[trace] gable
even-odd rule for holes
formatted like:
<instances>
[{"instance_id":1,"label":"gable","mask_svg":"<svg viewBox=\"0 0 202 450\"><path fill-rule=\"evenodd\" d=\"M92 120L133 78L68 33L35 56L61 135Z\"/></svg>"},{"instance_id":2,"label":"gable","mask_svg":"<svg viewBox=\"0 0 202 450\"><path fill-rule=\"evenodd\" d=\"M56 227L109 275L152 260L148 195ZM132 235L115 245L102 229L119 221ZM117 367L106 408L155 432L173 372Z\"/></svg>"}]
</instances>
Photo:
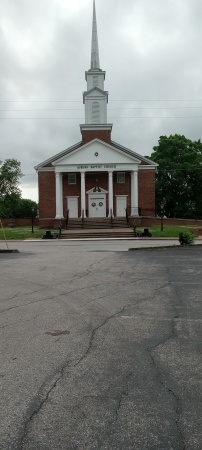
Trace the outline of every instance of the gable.
<instances>
[{"instance_id":1,"label":"gable","mask_svg":"<svg viewBox=\"0 0 202 450\"><path fill-rule=\"evenodd\" d=\"M96 97L101 97L108 95L108 92L102 90L97 87L92 88L91 90L84 92L83 96L85 97L83 98L88 97L95 97L95 93L96 95Z\"/></svg>"},{"instance_id":2,"label":"gable","mask_svg":"<svg viewBox=\"0 0 202 450\"><path fill-rule=\"evenodd\" d=\"M141 161L135 156L128 155L120 150L113 147L112 146L97 139L93 140L95 141L91 141L85 145L65 156L53 162L53 165L58 167L66 165L91 165L99 165L116 164L120 165L129 164L137 164L139 165Z\"/></svg>"}]
</instances>

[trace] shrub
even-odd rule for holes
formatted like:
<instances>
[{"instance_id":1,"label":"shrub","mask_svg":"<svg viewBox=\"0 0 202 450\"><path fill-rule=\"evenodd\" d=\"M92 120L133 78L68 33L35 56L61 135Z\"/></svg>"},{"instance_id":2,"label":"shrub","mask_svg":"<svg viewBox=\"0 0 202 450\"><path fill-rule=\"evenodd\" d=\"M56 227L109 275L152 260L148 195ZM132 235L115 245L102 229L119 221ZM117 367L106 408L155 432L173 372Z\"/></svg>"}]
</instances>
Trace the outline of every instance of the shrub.
<instances>
[{"instance_id":1,"label":"shrub","mask_svg":"<svg viewBox=\"0 0 202 450\"><path fill-rule=\"evenodd\" d=\"M179 233L179 241L181 245L193 245L195 237L194 234L189 231L183 231Z\"/></svg>"}]
</instances>

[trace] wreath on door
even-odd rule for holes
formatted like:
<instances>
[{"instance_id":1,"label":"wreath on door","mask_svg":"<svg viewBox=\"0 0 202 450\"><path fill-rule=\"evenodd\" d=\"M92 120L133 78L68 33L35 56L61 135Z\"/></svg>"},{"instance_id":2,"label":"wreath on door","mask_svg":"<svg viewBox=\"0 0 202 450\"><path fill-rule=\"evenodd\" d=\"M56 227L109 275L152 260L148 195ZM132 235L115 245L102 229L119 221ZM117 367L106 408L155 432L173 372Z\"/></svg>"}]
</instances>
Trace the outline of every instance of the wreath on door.
<instances>
[{"instance_id":1,"label":"wreath on door","mask_svg":"<svg viewBox=\"0 0 202 450\"><path fill-rule=\"evenodd\" d=\"M96 205L96 203L94 202L90 205L93 207L97 206Z\"/></svg>"},{"instance_id":2,"label":"wreath on door","mask_svg":"<svg viewBox=\"0 0 202 450\"><path fill-rule=\"evenodd\" d=\"M99 205L101 208L103 206L103 202L100 202Z\"/></svg>"}]
</instances>

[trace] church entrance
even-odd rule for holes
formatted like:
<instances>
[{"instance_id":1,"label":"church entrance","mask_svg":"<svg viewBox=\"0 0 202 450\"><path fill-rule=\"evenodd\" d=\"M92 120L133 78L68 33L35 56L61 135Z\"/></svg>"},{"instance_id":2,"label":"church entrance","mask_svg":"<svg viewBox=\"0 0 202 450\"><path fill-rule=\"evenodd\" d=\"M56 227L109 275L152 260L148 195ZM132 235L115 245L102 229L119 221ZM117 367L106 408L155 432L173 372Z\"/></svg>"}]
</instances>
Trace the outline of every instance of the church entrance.
<instances>
[{"instance_id":1,"label":"church entrance","mask_svg":"<svg viewBox=\"0 0 202 450\"><path fill-rule=\"evenodd\" d=\"M127 196L122 195L120 196L116 196L116 216L119 217L125 217L126 213L127 201Z\"/></svg>"},{"instance_id":2,"label":"church entrance","mask_svg":"<svg viewBox=\"0 0 202 450\"><path fill-rule=\"evenodd\" d=\"M69 211L69 218L78 218L78 197L67 197L67 208Z\"/></svg>"},{"instance_id":3,"label":"church entrance","mask_svg":"<svg viewBox=\"0 0 202 450\"><path fill-rule=\"evenodd\" d=\"M90 194L88 198L89 202L89 217L106 217L106 194L104 193L100 193L96 192L91 194Z\"/></svg>"}]
</instances>

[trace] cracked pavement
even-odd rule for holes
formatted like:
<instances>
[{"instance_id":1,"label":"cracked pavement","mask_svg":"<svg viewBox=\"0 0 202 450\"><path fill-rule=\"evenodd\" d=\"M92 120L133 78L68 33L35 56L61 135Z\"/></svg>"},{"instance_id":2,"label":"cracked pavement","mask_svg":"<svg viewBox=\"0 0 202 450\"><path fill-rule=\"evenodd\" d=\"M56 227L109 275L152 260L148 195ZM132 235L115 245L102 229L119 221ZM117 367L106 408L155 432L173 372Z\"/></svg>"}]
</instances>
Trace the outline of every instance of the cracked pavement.
<instances>
[{"instance_id":1,"label":"cracked pavement","mask_svg":"<svg viewBox=\"0 0 202 450\"><path fill-rule=\"evenodd\" d=\"M201 450L202 434L201 324L202 320L202 253L200 248L175 248L146 251L126 252L116 243L106 244L89 242L77 245L57 241L44 244L25 242L11 245L19 248L20 254L0 254L1 274L0 309L1 360L0 371L1 404L0 413L0 450L6 450L167 450Z\"/></svg>"}]
</instances>

